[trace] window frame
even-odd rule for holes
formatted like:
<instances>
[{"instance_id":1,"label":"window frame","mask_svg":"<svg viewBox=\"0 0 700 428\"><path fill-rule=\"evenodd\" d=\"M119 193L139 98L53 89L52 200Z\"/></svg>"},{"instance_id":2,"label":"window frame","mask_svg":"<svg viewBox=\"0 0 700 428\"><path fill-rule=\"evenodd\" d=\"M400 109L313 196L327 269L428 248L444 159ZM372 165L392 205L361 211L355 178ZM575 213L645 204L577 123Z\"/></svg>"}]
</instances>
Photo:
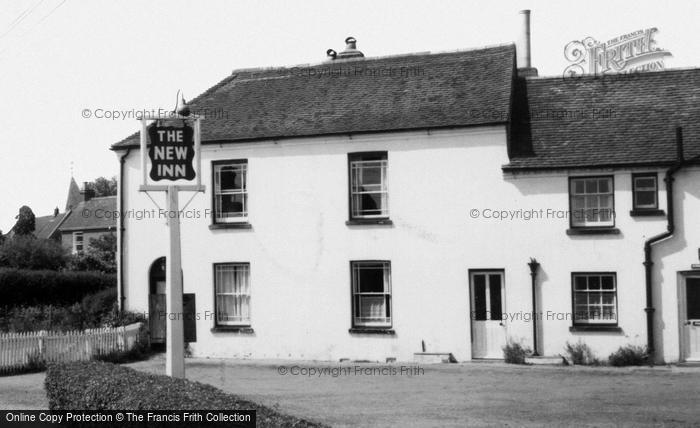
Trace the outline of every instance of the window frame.
<instances>
[{"instance_id":1,"label":"window frame","mask_svg":"<svg viewBox=\"0 0 700 428\"><path fill-rule=\"evenodd\" d=\"M659 193L658 173L654 172L646 172L644 173L634 173L631 175L632 183L632 196L633 202L632 211L654 211L659 209L659 202L658 191ZM655 202L653 206L639 206L637 200L636 178L654 178L654 188ZM649 191L651 189L644 189L645 191Z\"/></svg>"},{"instance_id":2,"label":"window frame","mask_svg":"<svg viewBox=\"0 0 700 428\"><path fill-rule=\"evenodd\" d=\"M569 215L570 228L573 229L586 230L584 229L593 230L599 229L601 230L614 229L616 224L615 195L615 182L614 175L599 175L589 176L568 176L568 185ZM610 179L611 190L610 195L612 199L612 203L611 224L603 224L599 225L593 224L575 224L574 221L573 197L572 186L574 180L588 180L590 179Z\"/></svg>"},{"instance_id":3,"label":"window frame","mask_svg":"<svg viewBox=\"0 0 700 428\"><path fill-rule=\"evenodd\" d=\"M350 290L351 310L350 314L351 322L351 330L363 330L388 331L392 330L394 317L393 306L393 295L392 280L391 261L387 260L352 260L350 263ZM385 296L385 304L388 309L388 322L383 324L373 323L358 323L356 319L356 295L358 296L362 294L355 291L356 287L355 266L363 264L367 265L374 264L383 264L385 270L388 269L388 284L384 283L384 290L382 294ZM388 295L388 303L386 301ZM384 272L384 277L387 277ZM388 292L386 291L388 287Z\"/></svg>"},{"instance_id":4,"label":"window frame","mask_svg":"<svg viewBox=\"0 0 700 428\"><path fill-rule=\"evenodd\" d=\"M238 329L252 326L252 287L250 262L220 262L218 263L213 263L213 297L214 329ZM247 322L245 321L228 323L220 323L218 318L217 303L217 298L219 293L217 293L217 268L222 267L223 266L247 266L248 284L248 317Z\"/></svg>"},{"instance_id":5,"label":"window frame","mask_svg":"<svg viewBox=\"0 0 700 428\"><path fill-rule=\"evenodd\" d=\"M227 159L225 160L215 160L211 162L211 172L212 194L211 198L212 216L212 224L226 226L247 225L249 222L250 211L249 206L249 164L248 159ZM216 179L217 170L223 166L234 165L241 165L245 165L244 191L239 194L244 195L244 209L245 215L239 217L219 218L217 211L217 196L220 196L217 192Z\"/></svg>"},{"instance_id":6,"label":"window frame","mask_svg":"<svg viewBox=\"0 0 700 428\"><path fill-rule=\"evenodd\" d=\"M594 272L579 272L571 272L571 306L572 310L571 314L572 324L573 327L619 327L619 312L618 308L619 304L618 293L618 285L617 272L608 271ZM600 277L605 276L612 276L614 287L614 308L615 318L614 322L604 319L598 322L598 321L591 322L591 320L579 321L576 316L576 304L575 295L576 291L575 286L575 279L580 276L584 276L588 277L592 276L596 276ZM602 281L600 291L602 292ZM590 292L588 289L586 293Z\"/></svg>"},{"instance_id":7,"label":"window frame","mask_svg":"<svg viewBox=\"0 0 700 428\"><path fill-rule=\"evenodd\" d=\"M85 237L83 232L81 231L73 231L71 237L72 235L72 253L75 254L81 254L84 252L85 246ZM77 237L80 237L80 250L77 249L78 242L77 244L76 240Z\"/></svg>"},{"instance_id":8,"label":"window frame","mask_svg":"<svg viewBox=\"0 0 700 428\"><path fill-rule=\"evenodd\" d=\"M350 223L388 223L390 214L389 209L388 162L388 151L370 151L368 152L358 152L348 153L348 184L347 188L348 194L348 218ZM353 163L360 161L385 161L385 168L383 186L383 190L379 191L386 194L386 207L382 207L381 211L385 212L385 214L371 215L354 215L353 190Z\"/></svg>"}]
</instances>

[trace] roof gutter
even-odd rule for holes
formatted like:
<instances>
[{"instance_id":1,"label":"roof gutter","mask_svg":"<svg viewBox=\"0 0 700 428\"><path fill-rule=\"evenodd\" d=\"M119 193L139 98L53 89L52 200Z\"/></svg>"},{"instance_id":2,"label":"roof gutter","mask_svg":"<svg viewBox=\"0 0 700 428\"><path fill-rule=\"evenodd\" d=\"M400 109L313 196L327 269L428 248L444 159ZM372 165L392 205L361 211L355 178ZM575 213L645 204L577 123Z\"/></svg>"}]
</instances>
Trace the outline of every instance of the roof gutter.
<instances>
[{"instance_id":1,"label":"roof gutter","mask_svg":"<svg viewBox=\"0 0 700 428\"><path fill-rule=\"evenodd\" d=\"M124 294L124 286L123 263L124 259L123 252L124 244L123 246L124 230L124 215L118 215L118 255L119 253L118 262L118 302L120 312L124 310L125 297ZM124 167L126 158L130 153L131 149L129 146L124 154L119 157L120 167L119 171L118 192L118 212L123 213L124 193L123 183L124 173Z\"/></svg>"},{"instance_id":2,"label":"roof gutter","mask_svg":"<svg viewBox=\"0 0 700 428\"><path fill-rule=\"evenodd\" d=\"M667 231L652 237L645 241L644 248L645 258L644 262L645 270L646 296L646 305L645 310L647 317L647 348L652 363L654 359L655 350L654 343L654 317L655 309L653 303L652 270L653 266L652 255L653 245L674 235L675 229L675 224L673 190L674 175L683 167L696 161L700 156L697 156L688 161L684 160L683 149L683 142L682 127L676 127L677 159L674 165L666 171L665 178L667 201Z\"/></svg>"}]
</instances>

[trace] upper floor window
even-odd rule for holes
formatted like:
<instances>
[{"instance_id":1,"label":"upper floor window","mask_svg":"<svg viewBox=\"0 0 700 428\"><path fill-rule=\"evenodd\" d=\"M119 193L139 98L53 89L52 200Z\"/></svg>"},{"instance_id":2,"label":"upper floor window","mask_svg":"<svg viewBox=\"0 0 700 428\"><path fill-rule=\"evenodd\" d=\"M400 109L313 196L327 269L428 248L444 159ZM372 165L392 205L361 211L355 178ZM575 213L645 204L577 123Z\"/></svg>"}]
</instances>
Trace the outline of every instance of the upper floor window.
<instances>
[{"instance_id":1,"label":"upper floor window","mask_svg":"<svg viewBox=\"0 0 700 428\"><path fill-rule=\"evenodd\" d=\"M73 232L72 235L72 250L73 254L79 254L83 252L84 248L84 239L83 232Z\"/></svg>"},{"instance_id":2,"label":"upper floor window","mask_svg":"<svg viewBox=\"0 0 700 428\"><path fill-rule=\"evenodd\" d=\"M580 177L570 178L570 187L571 225L574 227L610 227L614 226L614 213L613 176L607 177Z\"/></svg>"},{"instance_id":3,"label":"upper floor window","mask_svg":"<svg viewBox=\"0 0 700 428\"><path fill-rule=\"evenodd\" d=\"M617 324L618 320L617 316L616 283L616 273L575 273L572 276L573 290L574 324Z\"/></svg>"},{"instance_id":4,"label":"upper floor window","mask_svg":"<svg viewBox=\"0 0 700 428\"><path fill-rule=\"evenodd\" d=\"M249 263L226 263L224 264L214 264L215 282L215 304L216 326L246 326L250 325L250 302L251 298L250 287L250 268Z\"/></svg>"},{"instance_id":5,"label":"upper floor window","mask_svg":"<svg viewBox=\"0 0 700 428\"><path fill-rule=\"evenodd\" d=\"M388 207L387 168L388 161L386 152L375 152L371 153L363 153L349 154L350 184L350 219L378 219L387 218L389 214Z\"/></svg>"},{"instance_id":6,"label":"upper floor window","mask_svg":"<svg viewBox=\"0 0 700 428\"><path fill-rule=\"evenodd\" d=\"M246 222L248 215L247 166L247 160L234 160L232 161L219 161L213 162L213 175L214 189L213 193L214 201L214 223Z\"/></svg>"},{"instance_id":7,"label":"upper floor window","mask_svg":"<svg viewBox=\"0 0 700 428\"><path fill-rule=\"evenodd\" d=\"M642 174L632 174L633 198L633 210L654 210L658 209L658 199L657 195L658 191L657 177L657 173L646 173Z\"/></svg>"},{"instance_id":8,"label":"upper floor window","mask_svg":"<svg viewBox=\"0 0 700 428\"><path fill-rule=\"evenodd\" d=\"M391 306L391 273L389 261L357 261L351 262L352 280L352 295L353 327L375 327L390 328L392 323Z\"/></svg>"}]
</instances>

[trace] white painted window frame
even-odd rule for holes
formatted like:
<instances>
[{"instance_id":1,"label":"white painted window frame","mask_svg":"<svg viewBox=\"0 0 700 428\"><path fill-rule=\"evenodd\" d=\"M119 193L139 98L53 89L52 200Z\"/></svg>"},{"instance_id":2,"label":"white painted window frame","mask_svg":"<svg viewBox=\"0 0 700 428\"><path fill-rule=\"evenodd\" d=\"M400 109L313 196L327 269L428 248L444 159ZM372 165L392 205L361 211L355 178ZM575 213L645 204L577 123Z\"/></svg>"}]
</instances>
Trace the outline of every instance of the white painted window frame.
<instances>
[{"instance_id":1,"label":"white painted window frame","mask_svg":"<svg viewBox=\"0 0 700 428\"><path fill-rule=\"evenodd\" d=\"M352 308L353 327L362 327L391 328L393 316L391 278L391 263L388 261L351 261L352 291ZM360 276L359 273L361 269L375 269L380 265L383 273L383 292L361 292L359 280ZM383 299L383 307L385 315L388 306L389 316L367 319L356 314L361 314L362 296L381 296Z\"/></svg>"},{"instance_id":2,"label":"white painted window frame","mask_svg":"<svg viewBox=\"0 0 700 428\"><path fill-rule=\"evenodd\" d=\"M238 160L234 161L217 163L213 165L214 187L214 223L235 223L248 221L248 164L247 160ZM242 179L241 188L221 190L221 171L226 168L231 168L237 170L236 172L241 175ZM242 195L242 210L239 212L226 213L222 212L222 205L220 198L228 195Z\"/></svg>"},{"instance_id":3,"label":"white painted window frame","mask_svg":"<svg viewBox=\"0 0 700 428\"><path fill-rule=\"evenodd\" d=\"M633 209L638 210L643 210L658 209L658 176L655 174L645 174L643 175L639 175L633 176ZM654 203L650 204L640 204L637 202L638 200L637 192L653 192L654 196ZM650 187L641 186L637 184L637 180L643 180L645 179L653 179L654 185Z\"/></svg>"},{"instance_id":4,"label":"white painted window frame","mask_svg":"<svg viewBox=\"0 0 700 428\"><path fill-rule=\"evenodd\" d=\"M245 263L237 262L235 263L218 263L214 265L214 277L215 323L218 326L251 326L251 294L250 263ZM241 270L244 275L244 284L238 284L234 283L231 292L226 292L220 291L223 285L223 274L227 270ZM225 317L220 308L226 304L220 303L219 296L234 296L234 306L227 311ZM235 299L240 299L241 303L241 312L245 312L243 308L247 309L247 316L243 313L235 314L236 310Z\"/></svg>"},{"instance_id":5,"label":"white painted window frame","mask_svg":"<svg viewBox=\"0 0 700 428\"><path fill-rule=\"evenodd\" d=\"M573 319L574 325L596 325L600 324L611 325L617 325L619 318L618 310L617 283L617 275L611 272L591 273L578 272L572 274L572 297ZM602 289L602 277L612 277L613 289ZM586 277L586 289L576 289L576 278ZM590 278L598 277L600 285L600 289L592 289L590 286ZM585 306L587 316L584 320L578 318L579 313L578 306ZM614 318L604 318L604 307L612 308ZM586 300L585 304L577 301L576 293L586 293ZM603 303L603 295L613 295L613 302L608 304ZM590 303L591 296L597 294L601 303ZM589 316L592 312L591 308L600 312L600 318Z\"/></svg>"},{"instance_id":6,"label":"white painted window frame","mask_svg":"<svg viewBox=\"0 0 700 428\"><path fill-rule=\"evenodd\" d=\"M571 223L572 227L584 228L589 227L613 227L615 224L614 178L611 176L598 176L594 177L571 177L569 181L569 190ZM608 180L609 192L586 192L586 182L595 181L598 189L600 180ZM574 198L583 198L583 213L580 212L581 209L574 207ZM584 192L576 192L576 183L583 181ZM608 197L610 202L608 206L601 206L601 201L602 197ZM605 210L609 210L609 220L599 220ZM595 206L589 205L589 198L596 198L597 202ZM589 219L588 210L593 210L593 217L598 219Z\"/></svg>"},{"instance_id":7,"label":"white painted window frame","mask_svg":"<svg viewBox=\"0 0 700 428\"><path fill-rule=\"evenodd\" d=\"M356 219L365 219L386 218L389 216L388 199L389 196L387 175L388 167L388 159L378 159L368 160L358 159L350 161L350 166L351 172L350 176L351 180L350 192L351 214L351 218ZM379 214L363 214L358 199L365 195L375 195L380 194L381 209ZM362 170L366 168L377 168L379 167L381 171L380 176L380 183L369 185L362 183ZM362 188L368 186L378 186L378 189L364 190Z\"/></svg>"}]
</instances>

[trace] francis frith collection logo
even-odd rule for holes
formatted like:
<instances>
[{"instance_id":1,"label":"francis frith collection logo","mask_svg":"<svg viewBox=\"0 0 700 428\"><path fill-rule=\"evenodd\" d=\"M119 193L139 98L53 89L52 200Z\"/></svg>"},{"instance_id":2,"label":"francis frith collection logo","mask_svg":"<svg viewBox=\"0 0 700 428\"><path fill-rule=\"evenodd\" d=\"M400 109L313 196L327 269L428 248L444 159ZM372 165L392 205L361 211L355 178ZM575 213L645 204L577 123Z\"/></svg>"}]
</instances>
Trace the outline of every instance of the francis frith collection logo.
<instances>
[{"instance_id":1,"label":"francis frith collection logo","mask_svg":"<svg viewBox=\"0 0 700 428\"><path fill-rule=\"evenodd\" d=\"M665 69L664 58L672 55L670 52L657 46L654 38L658 31L657 27L643 30L638 30L609 40L605 42L600 42L591 37L569 42L564 49L565 58L572 63L564 70L564 77L573 77L587 74L594 75L600 75L608 73L620 73L627 74L651 71L659 71Z\"/></svg>"}]
</instances>

